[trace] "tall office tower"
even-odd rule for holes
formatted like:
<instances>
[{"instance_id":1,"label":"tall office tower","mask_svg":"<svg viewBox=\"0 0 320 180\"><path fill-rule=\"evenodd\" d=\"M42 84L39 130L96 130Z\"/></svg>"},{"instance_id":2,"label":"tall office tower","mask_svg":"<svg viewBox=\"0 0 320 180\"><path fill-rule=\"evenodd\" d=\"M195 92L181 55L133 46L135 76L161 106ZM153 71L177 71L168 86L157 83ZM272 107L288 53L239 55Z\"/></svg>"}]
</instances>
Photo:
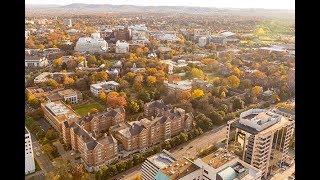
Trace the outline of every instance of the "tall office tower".
<instances>
[{"instance_id":1,"label":"tall office tower","mask_svg":"<svg viewBox=\"0 0 320 180\"><path fill-rule=\"evenodd\" d=\"M294 128L294 118L286 117L277 113L276 114L277 110L251 109L240 114L240 118L231 124L236 127L235 141L235 145L240 149L238 154L242 160L251 165L259 169L263 172L263 176L266 177L270 171L272 166L276 166L280 164L285 161L288 156L289 143L293 136ZM230 125L228 128L228 133L227 137L229 142Z\"/></svg>"}]
</instances>

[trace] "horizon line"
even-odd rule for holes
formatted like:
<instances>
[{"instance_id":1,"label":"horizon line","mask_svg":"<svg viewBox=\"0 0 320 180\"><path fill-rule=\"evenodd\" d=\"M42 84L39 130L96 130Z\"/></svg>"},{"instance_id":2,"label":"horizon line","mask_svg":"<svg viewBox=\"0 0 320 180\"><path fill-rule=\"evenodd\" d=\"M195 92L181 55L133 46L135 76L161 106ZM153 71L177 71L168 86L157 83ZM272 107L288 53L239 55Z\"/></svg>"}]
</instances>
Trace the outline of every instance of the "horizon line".
<instances>
[{"instance_id":1,"label":"horizon line","mask_svg":"<svg viewBox=\"0 0 320 180\"><path fill-rule=\"evenodd\" d=\"M66 6L74 4L94 5L106 5L121 6L125 5L129 6L146 7L150 6L153 7L187 7L204 8L208 8L225 9L253 9L270 10L286 10L295 11L295 9L272 8L268 8L254 7L241 7L243 8L237 7L224 7L206 6L199 6L177 5L142 5L124 4L104 4L94 3L90 4L84 3L79 3L61 4L54 4L30 3L25 3L25 5L49 5L62 6Z\"/></svg>"}]
</instances>

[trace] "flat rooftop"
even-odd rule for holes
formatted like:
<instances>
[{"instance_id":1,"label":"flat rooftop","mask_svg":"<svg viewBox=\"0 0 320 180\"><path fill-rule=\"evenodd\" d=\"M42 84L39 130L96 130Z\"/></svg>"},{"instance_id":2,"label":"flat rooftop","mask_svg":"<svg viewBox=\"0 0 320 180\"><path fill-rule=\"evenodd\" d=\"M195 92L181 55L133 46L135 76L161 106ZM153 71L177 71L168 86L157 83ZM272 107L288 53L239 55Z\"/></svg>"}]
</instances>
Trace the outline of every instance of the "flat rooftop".
<instances>
[{"instance_id":1,"label":"flat rooftop","mask_svg":"<svg viewBox=\"0 0 320 180\"><path fill-rule=\"evenodd\" d=\"M240 120L236 121L235 120L234 126L245 131L250 133L251 134L265 133L279 129L280 129L285 126L287 125L285 124L291 123L289 118L283 116L270 110L254 109L252 109L242 113L240 116Z\"/></svg>"},{"instance_id":2,"label":"flat rooftop","mask_svg":"<svg viewBox=\"0 0 320 180\"><path fill-rule=\"evenodd\" d=\"M225 164L230 161L233 160L236 156L230 153L226 153L222 150L219 150L202 158L201 160L207 164L215 169L217 169Z\"/></svg>"},{"instance_id":3,"label":"flat rooftop","mask_svg":"<svg viewBox=\"0 0 320 180\"><path fill-rule=\"evenodd\" d=\"M148 162L149 160L152 164L156 165L159 169L162 169L169 166L169 165L173 164L176 160L169 152L165 151L164 151L160 153L155 155L148 158Z\"/></svg>"},{"instance_id":4,"label":"flat rooftop","mask_svg":"<svg viewBox=\"0 0 320 180\"><path fill-rule=\"evenodd\" d=\"M269 110L263 109L250 109L240 114L240 119L239 123L248 126L257 130L257 131L261 131L275 124L280 120L281 116L281 115L275 113Z\"/></svg>"},{"instance_id":5,"label":"flat rooftop","mask_svg":"<svg viewBox=\"0 0 320 180\"><path fill-rule=\"evenodd\" d=\"M57 120L61 123L65 121L66 120L77 120L79 117L74 111L63 103L64 102L58 101L53 102L45 103L45 107L52 115L56 117Z\"/></svg>"},{"instance_id":6,"label":"flat rooftop","mask_svg":"<svg viewBox=\"0 0 320 180\"><path fill-rule=\"evenodd\" d=\"M57 93L61 96L67 96L76 94L76 91L72 89L68 89L60 91Z\"/></svg>"},{"instance_id":7,"label":"flat rooftop","mask_svg":"<svg viewBox=\"0 0 320 180\"><path fill-rule=\"evenodd\" d=\"M170 179L178 179L187 175L199 169L201 169L191 161L187 159L181 159L176 161L170 165L162 169L161 170L162 173L166 174L169 178Z\"/></svg>"}]
</instances>

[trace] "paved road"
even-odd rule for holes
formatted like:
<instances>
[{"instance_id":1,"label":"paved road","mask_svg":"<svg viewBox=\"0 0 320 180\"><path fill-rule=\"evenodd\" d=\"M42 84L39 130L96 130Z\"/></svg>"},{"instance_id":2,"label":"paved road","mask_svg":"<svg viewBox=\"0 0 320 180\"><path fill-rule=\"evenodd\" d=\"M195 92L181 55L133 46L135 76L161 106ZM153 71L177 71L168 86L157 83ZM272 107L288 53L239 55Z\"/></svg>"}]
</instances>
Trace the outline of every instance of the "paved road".
<instances>
[{"instance_id":1,"label":"paved road","mask_svg":"<svg viewBox=\"0 0 320 180\"><path fill-rule=\"evenodd\" d=\"M292 175L295 171L295 164L293 164L293 165L284 171L284 172L273 175L275 176L270 179L272 180L284 180L288 179L288 177Z\"/></svg>"},{"instance_id":2,"label":"paved road","mask_svg":"<svg viewBox=\"0 0 320 180\"><path fill-rule=\"evenodd\" d=\"M40 167L45 173L47 173L53 170L54 167L53 166L48 156L44 153L42 153L41 145L38 142L34 137L35 136L31 135L32 143L33 141L33 146L34 156ZM37 155L38 153L39 155L39 156Z\"/></svg>"},{"instance_id":3,"label":"paved road","mask_svg":"<svg viewBox=\"0 0 320 180\"><path fill-rule=\"evenodd\" d=\"M128 170L113 177L112 180L133 180L134 177L140 173L140 169L141 167L142 166L138 165L134 167L132 167L132 168Z\"/></svg>"},{"instance_id":4,"label":"paved road","mask_svg":"<svg viewBox=\"0 0 320 180\"><path fill-rule=\"evenodd\" d=\"M225 139L226 139L226 135L227 131L226 125L223 125L203 134L199 137L191 141L186 144L181 145L174 149L170 151L175 157L179 159L185 156L189 158L195 158L198 152L202 149L208 148L207 147Z\"/></svg>"},{"instance_id":5,"label":"paved road","mask_svg":"<svg viewBox=\"0 0 320 180\"><path fill-rule=\"evenodd\" d=\"M175 157L180 158L187 155L189 158L194 157L195 157L200 149L201 148L196 148L198 147L205 148L209 146L225 139L226 137L227 130L226 125L222 125L224 126L217 127L212 130L201 135L195 139L187 143L188 144L183 144L177 147L170 151ZM141 165L138 165L112 178L117 180L119 179L128 180L132 180L135 176L139 174L140 172ZM194 147L189 149L187 148L191 146L193 146ZM180 148L183 147L183 149Z\"/></svg>"},{"instance_id":6,"label":"paved road","mask_svg":"<svg viewBox=\"0 0 320 180\"><path fill-rule=\"evenodd\" d=\"M60 141L56 140L58 141L53 142L53 146L54 144L55 148L56 146L59 153L63 159L68 160L73 163L78 162L75 159L75 158L77 155L73 150L65 151L64 147L63 146ZM73 155L70 154L73 153Z\"/></svg>"}]
</instances>

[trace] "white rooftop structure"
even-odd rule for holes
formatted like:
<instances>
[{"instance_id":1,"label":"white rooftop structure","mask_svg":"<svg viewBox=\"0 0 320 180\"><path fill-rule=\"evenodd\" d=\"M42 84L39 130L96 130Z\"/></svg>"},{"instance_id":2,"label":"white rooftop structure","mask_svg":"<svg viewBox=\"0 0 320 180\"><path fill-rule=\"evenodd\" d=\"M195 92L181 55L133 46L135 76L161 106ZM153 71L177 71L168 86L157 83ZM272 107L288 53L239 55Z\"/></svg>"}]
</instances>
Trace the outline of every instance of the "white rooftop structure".
<instances>
[{"instance_id":1,"label":"white rooftop structure","mask_svg":"<svg viewBox=\"0 0 320 180\"><path fill-rule=\"evenodd\" d=\"M184 81L173 82L171 83L167 81L164 82L167 87L172 89L183 90L188 90L192 88L192 82L188 80L184 80Z\"/></svg>"},{"instance_id":2,"label":"white rooftop structure","mask_svg":"<svg viewBox=\"0 0 320 180\"><path fill-rule=\"evenodd\" d=\"M100 38L100 34L99 33L95 33L91 36L93 37L83 37L79 38L77 42L75 47L75 51L82 52L88 52L92 53L99 52L106 52L108 48L108 44L107 43L104 39Z\"/></svg>"},{"instance_id":3,"label":"white rooftop structure","mask_svg":"<svg viewBox=\"0 0 320 180\"><path fill-rule=\"evenodd\" d=\"M60 103L54 102L50 102L46 104L46 107L56 116L67 114L69 111L69 109L64 105Z\"/></svg>"},{"instance_id":4,"label":"white rooftop structure","mask_svg":"<svg viewBox=\"0 0 320 180\"><path fill-rule=\"evenodd\" d=\"M248 126L257 130L257 131L261 131L275 124L281 120L282 116L273 112L269 110L263 109L250 109L250 110L243 112L240 114L240 118L239 123Z\"/></svg>"},{"instance_id":5,"label":"white rooftop structure","mask_svg":"<svg viewBox=\"0 0 320 180\"><path fill-rule=\"evenodd\" d=\"M159 168L161 169L167 167L172 164L175 160L172 156L171 156L166 153L162 152L160 153L155 155L148 158L148 160L158 167Z\"/></svg>"},{"instance_id":6,"label":"white rooftop structure","mask_svg":"<svg viewBox=\"0 0 320 180\"><path fill-rule=\"evenodd\" d=\"M220 33L222 36L227 37L235 35L235 33L227 31L227 32Z\"/></svg>"}]
</instances>

